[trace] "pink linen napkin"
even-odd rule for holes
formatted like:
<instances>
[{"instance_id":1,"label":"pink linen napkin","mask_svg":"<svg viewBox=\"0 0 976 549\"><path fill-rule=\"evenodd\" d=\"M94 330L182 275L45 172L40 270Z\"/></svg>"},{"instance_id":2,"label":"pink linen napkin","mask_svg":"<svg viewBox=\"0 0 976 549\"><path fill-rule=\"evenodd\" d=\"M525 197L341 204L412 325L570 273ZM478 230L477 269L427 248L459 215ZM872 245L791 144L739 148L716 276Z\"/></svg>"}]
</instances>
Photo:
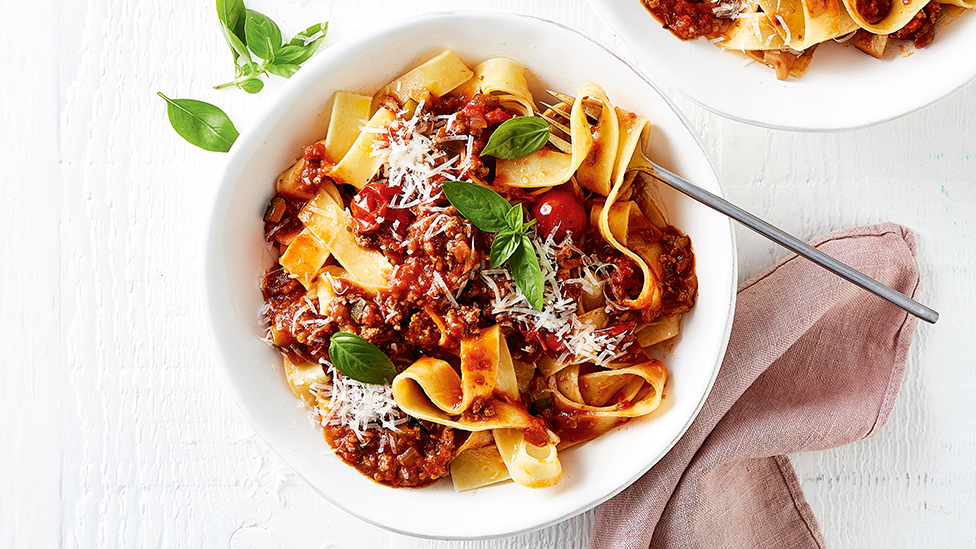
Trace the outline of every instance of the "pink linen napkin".
<instances>
[{"instance_id":1,"label":"pink linen napkin","mask_svg":"<svg viewBox=\"0 0 976 549\"><path fill-rule=\"evenodd\" d=\"M824 540L786 454L837 447L873 435L887 420L899 390L916 319L893 305L845 281L802 258L791 256L740 287L728 350L713 389L697 419L673 449L636 483L599 507L589 548L823 548ZM913 296L919 282L913 233L906 228L888 223L836 231L816 239L812 245L905 294Z\"/></svg>"}]
</instances>

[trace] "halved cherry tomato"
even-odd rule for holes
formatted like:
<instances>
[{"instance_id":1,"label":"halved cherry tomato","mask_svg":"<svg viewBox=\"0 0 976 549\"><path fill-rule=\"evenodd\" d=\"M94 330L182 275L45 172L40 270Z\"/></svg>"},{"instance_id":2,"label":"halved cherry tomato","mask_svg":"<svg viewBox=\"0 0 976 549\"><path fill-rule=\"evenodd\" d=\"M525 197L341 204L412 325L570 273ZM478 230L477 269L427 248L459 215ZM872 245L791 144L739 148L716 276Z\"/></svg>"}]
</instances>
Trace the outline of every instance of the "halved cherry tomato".
<instances>
[{"instance_id":1,"label":"halved cherry tomato","mask_svg":"<svg viewBox=\"0 0 976 549\"><path fill-rule=\"evenodd\" d=\"M350 209L358 231L362 234L369 234L377 231L383 227L387 227L400 236L406 235L408 227L412 219L412 215L409 210L389 207L390 201L401 192L401 187L372 183L360 190L352 200L350 204Z\"/></svg>"},{"instance_id":2,"label":"halved cherry tomato","mask_svg":"<svg viewBox=\"0 0 976 549\"><path fill-rule=\"evenodd\" d=\"M547 236L552 233L555 242L561 242L569 232L575 237L581 237L587 225L587 214L584 205L575 195L570 184L565 184L555 188L543 194L540 199L532 210L533 217L537 219L538 229L542 235Z\"/></svg>"}]
</instances>

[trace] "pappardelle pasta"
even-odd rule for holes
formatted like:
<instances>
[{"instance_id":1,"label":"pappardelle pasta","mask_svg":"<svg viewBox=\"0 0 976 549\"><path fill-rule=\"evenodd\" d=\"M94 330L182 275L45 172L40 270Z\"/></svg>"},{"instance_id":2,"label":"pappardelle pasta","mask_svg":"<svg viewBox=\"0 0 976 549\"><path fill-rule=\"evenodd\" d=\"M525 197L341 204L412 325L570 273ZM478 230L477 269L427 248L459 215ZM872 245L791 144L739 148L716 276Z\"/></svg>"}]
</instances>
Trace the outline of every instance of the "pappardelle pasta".
<instances>
[{"instance_id":1,"label":"pappardelle pasta","mask_svg":"<svg viewBox=\"0 0 976 549\"><path fill-rule=\"evenodd\" d=\"M652 185L629 167L649 129L648 119L614 106L598 84L582 84L573 104L561 104L546 112L571 130L559 136L538 118L522 64L507 58L491 58L471 68L449 50L407 72L372 96L336 91L327 134L280 175L265 217L265 233L279 260L261 279L269 342L281 350L285 376L293 393L312 409L336 455L374 481L392 487L422 487L450 474L456 490L468 490L509 479L525 487L552 487L563 476L558 453L659 408L669 373L648 350L675 337L698 294L691 240L667 222Z\"/></svg>"},{"instance_id":2,"label":"pappardelle pasta","mask_svg":"<svg viewBox=\"0 0 976 549\"><path fill-rule=\"evenodd\" d=\"M646 9L674 35L683 40L705 37L721 48L741 52L775 70L779 79L801 76L807 68L817 47L827 41L848 42L865 53L880 59L893 42L911 43L915 48L924 47L932 41L938 28L962 10L976 8L975 0L640 0Z\"/></svg>"}]
</instances>

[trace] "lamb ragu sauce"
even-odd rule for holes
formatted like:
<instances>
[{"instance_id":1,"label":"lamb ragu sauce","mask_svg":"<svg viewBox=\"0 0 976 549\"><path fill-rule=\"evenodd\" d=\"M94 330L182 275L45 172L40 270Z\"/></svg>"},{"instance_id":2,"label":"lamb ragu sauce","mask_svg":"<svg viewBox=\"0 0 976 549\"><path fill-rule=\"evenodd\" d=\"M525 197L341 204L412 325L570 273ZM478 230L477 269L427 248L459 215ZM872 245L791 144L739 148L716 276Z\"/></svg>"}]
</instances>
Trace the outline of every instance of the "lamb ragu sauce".
<instances>
[{"instance_id":1,"label":"lamb ragu sauce","mask_svg":"<svg viewBox=\"0 0 976 549\"><path fill-rule=\"evenodd\" d=\"M275 344L294 359L315 362L328 358L328 338L338 330L356 333L386 352L400 372L422 356L441 358L456 366L460 340L495 324L503 324L514 360L534 364L545 355L555 358L567 349L553 333L533 329L504 313L492 314L493 292L478 273L488 267L487 253L494 235L476 230L441 194L435 201L403 209L389 208L389 202L401 189L374 182L360 190L331 179L321 145L311 145L302 151L306 162L300 181L306 200L278 195L270 201L264 234L271 245L283 249L304 227L296 215L326 180L335 182L353 218L355 236L360 246L381 251L394 266L386 288L375 295L346 281L334 280L333 290L339 298L317 312L306 305L304 287L277 265L264 275L261 287ZM449 474L449 466L466 434L412 417L396 429L370 428L361 440L347 425L325 425L325 437L340 458L376 482L394 487L420 487ZM453 156L462 153L462 145L450 135L474 135L473 157L462 177L492 185L494 159L478 156L492 131L511 115L492 96L476 95L470 98L446 97L433 99L423 107L436 115L457 113L452 124L429 129L434 148ZM611 308L609 329L625 331L638 321L685 312L693 306L698 288L690 240L672 227L663 232L650 225L637 228L641 238L663 247L664 284L661 307L647 312ZM558 249L561 280L578 277L581 250L615 266L604 289L609 301L635 297L641 289L641 273L634 262L604 242L593 226L572 237L576 250L567 245ZM580 412L560 410L552 399L536 398L540 390L523 395L523 404L564 440L587 440L606 430L606 426ZM531 211L537 198L516 188L496 186L494 190ZM631 333L627 352L616 360L632 364L648 358ZM529 387L542 390L546 382L537 372ZM579 297L580 285L566 284L564 293ZM489 408L478 413L492 414Z\"/></svg>"}]
</instances>

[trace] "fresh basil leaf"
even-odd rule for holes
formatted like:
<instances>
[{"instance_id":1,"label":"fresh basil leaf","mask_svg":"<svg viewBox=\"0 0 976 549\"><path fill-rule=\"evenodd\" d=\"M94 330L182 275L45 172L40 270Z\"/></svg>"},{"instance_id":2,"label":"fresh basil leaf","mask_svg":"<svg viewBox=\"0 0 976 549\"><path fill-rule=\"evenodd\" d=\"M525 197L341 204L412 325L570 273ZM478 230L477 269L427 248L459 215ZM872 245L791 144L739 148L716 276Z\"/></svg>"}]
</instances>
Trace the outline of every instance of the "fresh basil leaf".
<instances>
[{"instance_id":1,"label":"fresh basil leaf","mask_svg":"<svg viewBox=\"0 0 976 549\"><path fill-rule=\"evenodd\" d=\"M491 189L474 183L461 181L444 181L443 186L444 194L454 207L466 218L479 229L486 232L499 232L509 227L505 217L512 208L511 204L503 197Z\"/></svg>"},{"instance_id":2,"label":"fresh basil leaf","mask_svg":"<svg viewBox=\"0 0 976 549\"><path fill-rule=\"evenodd\" d=\"M252 78L239 83L238 86L239 88L250 94L255 94L260 92L263 88L264 82L258 78Z\"/></svg>"},{"instance_id":3,"label":"fresh basil leaf","mask_svg":"<svg viewBox=\"0 0 976 549\"><path fill-rule=\"evenodd\" d=\"M287 79L294 75L300 68L298 64L279 63L277 59L275 63L268 64L265 68L270 73Z\"/></svg>"},{"instance_id":4,"label":"fresh basil leaf","mask_svg":"<svg viewBox=\"0 0 976 549\"><path fill-rule=\"evenodd\" d=\"M275 56L275 64L299 64L301 58L305 55L305 51L304 47L287 44L281 47Z\"/></svg>"},{"instance_id":5,"label":"fresh basil leaf","mask_svg":"<svg viewBox=\"0 0 976 549\"><path fill-rule=\"evenodd\" d=\"M216 8L220 22L242 43L246 40L244 27L245 25L246 9L242 0L216 0Z\"/></svg>"},{"instance_id":6,"label":"fresh basil leaf","mask_svg":"<svg viewBox=\"0 0 976 549\"><path fill-rule=\"evenodd\" d=\"M516 284L525 296L532 307L537 311L541 311L543 306L543 279L539 262L530 239L526 235L522 235L520 243L509 259L509 265Z\"/></svg>"},{"instance_id":7,"label":"fresh basil leaf","mask_svg":"<svg viewBox=\"0 0 976 549\"><path fill-rule=\"evenodd\" d=\"M491 245L490 252L490 264L492 269L501 267L512 255L521 243L521 235L513 231L506 230L498 233L495 237Z\"/></svg>"},{"instance_id":8,"label":"fresh basil leaf","mask_svg":"<svg viewBox=\"0 0 976 549\"><path fill-rule=\"evenodd\" d=\"M289 62L297 64L301 64L310 59L319 48L321 44L325 39L328 28L328 22L315 24L297 34L289 41L289 45L299 47L303 49L303 56Z\"/></svg>"},{"instance_id":9,"label":"fresh basil leaf","mask_svg":"<svg viewBox=\"0 0 976 549\"><path fill-rule=\"evenodd\" d=\"M492 156L502 159L515 159L527 156L541 149L549 139L549 127L547 122L540 118L532 116L520 116L511 118L503 123L493 132L481 153L482 156Z\"/></svg>"},{"instance_id":10,"label":"fresh basil leaf","mask_svg":"<svg viewBox=\"0 0 976 549\"><path fill-rule=\"evenodd\" d=\"M524 218L522 206L521 204L515 204L506 215L506 222L513 231L517 231L524 232L523 227L523 220Z\"/></svg>"},{"instance_id":11,"label":"fresh basil leaf","mask_svg":"<svg viewBox=\"0 0 976 549\"><path fill-rule=\"evenodd\" d=\"M239 67L243 64L251 63L251 57L243 39L236 34L228 26L221 24L221 30L225 39L232 51L234 63Z\"/></svg>"},{"instance_id":12,"label":"fresh basil leaf","mask_svg":"<svg viewBox=\"0 0 976 549\"><path fill-rule=\"evenodd\" d=\"M282 45L282 36L279 27L268 17L254 10L246 9L245 27L246 43L249 49L258 57L265 60L272 60L275 53Z\"/></svg>"},{"instance_id":13,"label":"fresh basil leaf","mask_svg":"<svg viewBox=\"0 0 976 549\"><path fill-rule=\"evenodd\" d=\"M237 66L237 78L246 77L254 77L258 76L259 72L257 64L252 62L243 63Z\"/></svg>"},{"instance_id":14,"label":"fresh basil leaf","mask_svg":"<svg viewBox=\"0 0 976 549\"><path fill-rule=\"evenodd\" d=\"M328 351L329 358L336 369L344 375L362 383L381 385L390 383L397 374L396 368L387 356L374 345L362 337L352 333L344 332L337 332L331 336Z\"/></svg>"},{"instance_id":15,"label":"fresh basil leaf","mask_svg":"<svg viewBox=\"0 0 976 549\"><path fill-rule=\"evenodd\" d=\"M171 99L160 92L156 92L167 102L167 113L171 124L178 134L192 144L209 151L222 152L227 152L232 146L239 134L229 117L219 108L206 102L189 99Z\"/></svg>"},{"instance_id":16,"label":"fresh basil leaf","mask_svg":"<svg viewBox=\"0 0 976 549\"><path fill-rule=\"evenodd\" d=\"M492 268L497 268L507 260L517 286L521 289L532 307L541 311L543 303L543 280L540 266L531 241L524 232L533 224L523 222L523 214L521 204L513 207L504 197L489 188L469 182L457 181L444 181L443 186L444 194L460 213L482 231L498 233L493 241L490 252L490 260Z\"/></svg>"}]
</instances>

